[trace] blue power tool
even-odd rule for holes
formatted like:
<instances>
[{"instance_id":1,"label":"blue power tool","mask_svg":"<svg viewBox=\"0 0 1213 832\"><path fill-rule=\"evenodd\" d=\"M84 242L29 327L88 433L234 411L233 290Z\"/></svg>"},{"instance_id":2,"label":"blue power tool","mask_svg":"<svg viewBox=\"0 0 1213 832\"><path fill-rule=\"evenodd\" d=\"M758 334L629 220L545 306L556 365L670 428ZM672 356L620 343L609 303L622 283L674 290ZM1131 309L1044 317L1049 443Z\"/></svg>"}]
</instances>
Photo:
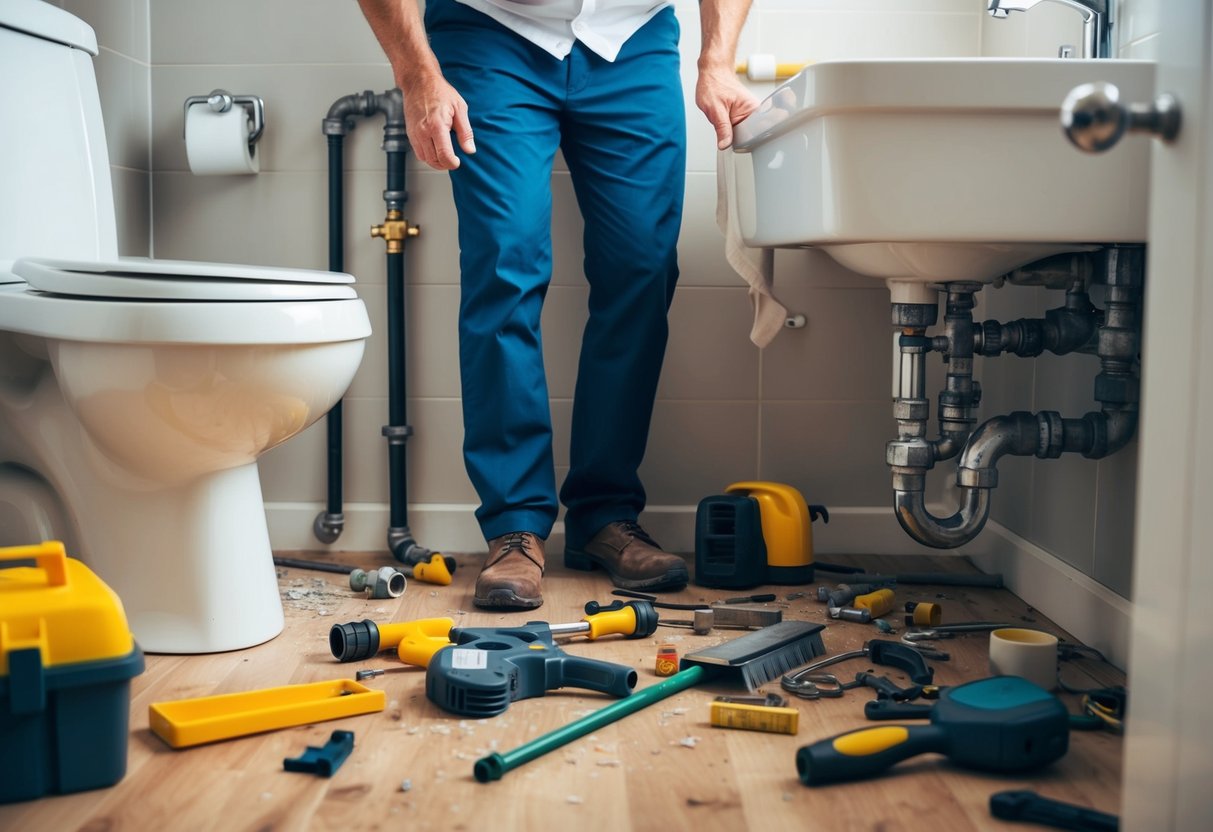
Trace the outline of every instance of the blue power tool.
<instances>
[{"instance_id":1,"label":"blue power tool","mask_svg":"<svg viewBox=\"0 0 1213 832\"><path fill-rule=\"evenodd\" d=\"M440 708L459 715L475 718L487 718L503 713L514 700L542 696L548 691L563 687L576 687L623 697L630 695L637 682L637 673L629 666L565 654L554 642L552 625L542 622L531 622L523 626L511 628L455 628L450 631L452 646L435 653L426 670L426 696Z\"/></svg>"}]
</instances>

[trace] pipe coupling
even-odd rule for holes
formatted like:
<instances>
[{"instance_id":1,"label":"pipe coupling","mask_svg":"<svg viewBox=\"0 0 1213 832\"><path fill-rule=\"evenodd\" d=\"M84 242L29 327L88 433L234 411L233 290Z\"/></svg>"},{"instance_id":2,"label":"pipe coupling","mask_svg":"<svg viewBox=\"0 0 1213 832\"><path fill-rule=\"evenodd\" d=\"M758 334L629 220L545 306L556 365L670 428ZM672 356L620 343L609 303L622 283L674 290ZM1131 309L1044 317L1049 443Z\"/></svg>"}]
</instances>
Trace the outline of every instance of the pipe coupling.
<instances>
[{"instance_id":1,"label":"pipe coupling","mask_svg":"<svg viewBox=\"0 0 1213 832\"><path fill-rule=\"evenodd\" d=\"M936 457L935 450L933 444L924 438L917 438L892 440L886 444L886 461L888 465L900 468L920 469L924 471L933 467Z\"/></svg>"},{"instance_id":2,"label":"pipe coupling","mask_svg":"<svg viewBox=\"0 0 1213 832\"><path fill-rule=\"evenodd\" d=\"M389 566L370 572L357 568L352 570L349 577L350 588L357 592L370 591L370 598L375 599L398 598L404 593L407 582L404 574Z\"/></svg>"},{"instance_id":3,"label":"pipe coupling","mask_svg":"<svg viewBox=\"0 0 1213 832\"><path fill-rule=\"evenodd\" d=\"M385 220L382 224L372 226L370 232L372 238L378 237L385 240L388 254L396 254L403 253L404 243L407 238L420 236L421 230L419 226L410 225L407 221L403 219L400 210L388 210Z\"/></svg>"}]
</instances>

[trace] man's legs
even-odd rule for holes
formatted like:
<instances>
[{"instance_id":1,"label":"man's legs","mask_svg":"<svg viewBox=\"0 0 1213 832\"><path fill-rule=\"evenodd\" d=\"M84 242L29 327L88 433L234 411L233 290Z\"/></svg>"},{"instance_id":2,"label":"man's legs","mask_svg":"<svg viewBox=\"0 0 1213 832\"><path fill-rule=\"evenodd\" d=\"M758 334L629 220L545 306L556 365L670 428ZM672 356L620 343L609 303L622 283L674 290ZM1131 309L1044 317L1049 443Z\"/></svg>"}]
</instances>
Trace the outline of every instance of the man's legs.
<instances>
[{"instance_id":1,"label":"man's legs","mask_svg":"<svg viewBox=\"0 0 1213 832\"><path fill-rule=\"evenodd\" d=\"M562 146L585 222L585 271L590 287L590 314L583 338L573 412L571 468L560 493L566 508L566 564L586 566L578 557L592 537L612 521L635 521L645 504L645 492L636 473L644 454L667 337L667 313L677 278L676 246L681 219L685 174L685 123L677 46L678 28L672 9L663 10L629 40L614 63L607 63L578 44L569 58L568 101L562 120ZM681 583L686 581L685 566L681 566Z\"/></svg>"},{"instance_id":2,"label":"man's legs","mask_svg":"<svg viewBox=\"0 0 1213 832\"><path fill-rule=\"evenodd\" d=\"M446 78L466 100L477 146L475 155L460 154L461 166L450 173L458 216L461 273L460 340L465 465L482 503L476 514L486 539L517 531L530 531L546 539L556 518L549 401L543 363L539 322L551 270L551 167L559 141L558 102L545 92L545 73L557 78L560 63L486 16L448 0L436 0L427 11L427 29Z\"/></svg>"},{"instance_id":3,"label":"man's legs","mask_svg":"<svg viewBox=\"0 0 1213 832\"><path fill-rule=\"evenodd\" d=\"M551 272L551 167L559 141L558 106L562 79L560 63L486 16L448 0L432 0L427 9L427 28L445 77L466 100L477 147L475 155L459 153L461 165L450 174L459 220L461 291L459 331L465 466L482 503L475 514L491 550L476 585L474 603L482 607L530 609L541 605L540 581L544 565L543 540L549 535L557 515L549 403L542 353L540 315Z\"/></svg>"}]
</instances>

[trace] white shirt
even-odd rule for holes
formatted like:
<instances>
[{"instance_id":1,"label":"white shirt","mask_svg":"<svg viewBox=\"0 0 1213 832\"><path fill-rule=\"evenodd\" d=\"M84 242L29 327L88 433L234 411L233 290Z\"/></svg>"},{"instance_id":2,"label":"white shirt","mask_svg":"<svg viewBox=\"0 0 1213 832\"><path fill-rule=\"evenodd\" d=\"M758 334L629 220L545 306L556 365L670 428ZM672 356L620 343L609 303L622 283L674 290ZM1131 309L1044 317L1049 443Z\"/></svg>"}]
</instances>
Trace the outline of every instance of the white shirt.
<instances>
[{"instance_id":1,"label":"white shirt","mask_svg":"<svg viewBox=\"0 0 1213 832\"><path fill-rule=\"evenodd\" d=\"M659 11L672 4L667 0L457 0L463 4L482 12L562 61L570 52L575 40L579 40L605 60L613 62L624 43Z\"/></svg>"}]
</instances>

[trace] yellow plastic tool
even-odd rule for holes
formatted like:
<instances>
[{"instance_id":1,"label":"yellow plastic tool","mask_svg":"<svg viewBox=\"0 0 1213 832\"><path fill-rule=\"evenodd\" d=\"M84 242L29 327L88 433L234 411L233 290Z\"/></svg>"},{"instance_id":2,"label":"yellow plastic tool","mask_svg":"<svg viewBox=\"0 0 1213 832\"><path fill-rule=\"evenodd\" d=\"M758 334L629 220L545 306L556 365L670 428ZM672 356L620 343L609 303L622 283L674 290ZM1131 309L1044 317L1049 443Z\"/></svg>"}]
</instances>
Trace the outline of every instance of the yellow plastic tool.
<instances>
[{"instance_id":1,"label":"yellow plastic tool","mask_svg":"<svg viewBox=\"0 0 1213 832\"><path fill-rule=\"evenodd\" d=\"M710 724L716 727L758 731L772 733L797 734L799 711L794 708L713 701L710 707Z\"/></svg>"},{"instance_id":2,"label":"yellow plastic tool","mask_svg":"<svg viewBox=\"0 0 1213 832\"><path fill-rule=\"evenodd\" d=\"M853 602L854 609L868 609L872 618L875 619L887 614L893 610L894 602L894 593L892 589L882 588L867 594L856 597Z\"/></svg>"},{"instance_id":3,"label":"yellow plastic tool","mask_svg":"<svg viewBox=\"0 0 1213 832\"><path fill-rule=\"evenodd\" d=\"M190 699L153 703L149 707L150 729L173 748L181 748L316 722L382 711L387 703L384 691L371 690L352 680L341 679Z\"/></svg>"},{"instance_id":4,"label":"yellow plastic tool","mask_svg":"<svg viewBox=\"0 0 1213 832\"><path fill-rule=\"evenodd\" d=\"M449 634L454 625L453 618L433 618L386 625L380 629L381 646L390 647L395 646L400 660L407 664L427 668L434 655L440 650L451 645Z\"/></svg>"},{"instance_id":5,"label":"yellow plastic tool","mask_svg":"<svg viewBox=\"0 0 1213 832\"><path fill-rule=\"evenodd\" d=\"M768 570L776 570L771 581L779 582L775 576L780 569L796 570L813 564L812 535L809 508L802 494L792 486L783 483L747 481L733 483L725 489L726 493L747 495L758 501L762 531L767 551Z\"/></svg>"},{"instance_id":6,"label":"yellow plastic tool","mask_svg":"<svg viewBox=\"0 0 1213 832\"><path fill-rule=\"evenodd\" d=\"M424 561L416 564L413 568L413 577L417 580L428 583L445 586L452 584L452 574L446 557L436 552L428 562Z\"/></svg>"},{"instance_id":7,"label":"yellow plastic tool","mask_svg":"<svg viewBox=\"0 0 1213 832\"><path fill-rule=\"evenodd\" d=\"M0 548L0 563L15 561L33 561L35 565L0 569L0 677L9 674L8 659L10 653L30 648L40 650L42 666L47 668L83 662L122 658L131 654L135 646L121 602L116 594L81 561L67 557L63 542L49 541L36 545Z\"/></svg>"}]
</instances>

